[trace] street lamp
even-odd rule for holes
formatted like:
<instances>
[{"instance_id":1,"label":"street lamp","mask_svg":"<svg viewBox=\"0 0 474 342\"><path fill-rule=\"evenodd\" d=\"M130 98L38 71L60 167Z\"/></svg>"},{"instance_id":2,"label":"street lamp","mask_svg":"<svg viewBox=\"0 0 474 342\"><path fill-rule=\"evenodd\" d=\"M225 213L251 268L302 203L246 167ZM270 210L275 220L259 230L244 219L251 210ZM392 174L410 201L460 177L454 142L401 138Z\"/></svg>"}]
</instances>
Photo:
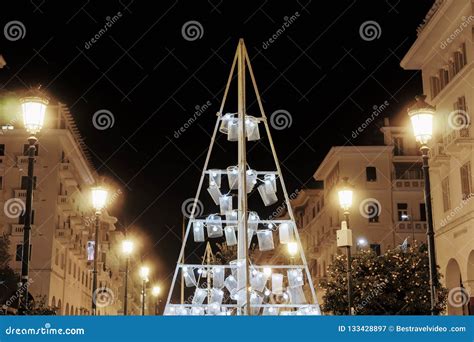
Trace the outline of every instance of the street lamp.
<instances>
[{"instance_id":1,"label":"street lamp","mask_svg":"<svg viewBox=\"0 0 474 342\"><path fill-rule=\"evenodd\" d=\"M352 236L352 232L349 228L349 211L352 205L353 195L353 191L352 186L349 185L348 179L349 178L345 177L342 179L342 183L338 191L339 203L344 212L344 221L341 222L341 229L337 231L337 247L346 247L347 253L347 271L348 311L348 315L352 315L353 298L352 297L352 261L351 256Z\"/></svg>"},{"instance_id":2,"label":"street lamp","mask_svg":"<svg viewBox=\"0 0 474 342\"><path fill-rule=\"evenodd\" d=\"M128 281L129 265L129 261L131 253L133 252L134 246L133 242L130 240L123 240L122 243L122 251L124 254L126 258L125 276L124 295L124 315L127 315L128 297Z\"/></svg>"},{"instance_id":3,"label":"street lamp","mask_svg":"<svg viewBox=\"0 0 474 342\"><path fill-rule=\"evenodd\" d=\"M145 310L146 292L146 283L148 282L148 278L150 271L149 267L145 266L142 266L139 273L142 280L142 308L141 313L143 317L145 314Z\"/></svg>"},{"instance_id":4,"label":"street lamp","mask_svg":"<svg viewBox=\"0 0 474 342\"><path fill-rule=\"evenodd\" d=\"M408 114L410 118L416 140L421 144L420 150L422 154L424 182L424 196L427 220L428 219L427 234L429 261L430 290L431 310L431 314L435 316L437 274L435 248L433 220L432 214L431 193L429 170L428 155L429 150L428 143L431 139L433 134L433 120L435 112L435 107L425 102L426 95L420 95L415 98L416 102L412 107L408 108Z\"/></svg>"},{"instance_id":5,"label":"street lamp","mask_svg":"<svg viewBox=\"0 0 474 342\"><path fill-rule=\"evenodd\" d=\"M48 100L42 96L37 90L36 92L29 94L20 100L23 115L23 119L25 128L30 135L28 139L29 146L28 151L27 189L26 194L26 198L24 218L22 257L22 266L20 284L19 313L24 315L28 308L29 265L30 251L30 240L31 224L34 178L34 162L36 151L36 147L37 139L35 135L41 130L44 121Z\"/></svg>"},{"instance_id":6,"label":"street lamp","mask_svg":"<svg viewBox=\"0 0 474 342\"><path fill-rule=\"evenodd\" d=\"M159 302L158 298L161 292L161 290L160 286L156 285L152 287L152 296L156 298L157 299L155 303L155 315L158 315L158 310Z\"/></svg>"},{"instance_id":7,"label":"street lamp","mask_svg":"<svg viewBox=\"0 0 474 342\"><path fill-rule=\"evenodd\" d=\"M92 315L96 315L96 298L97 283L98 263L99 241L99 228L101 211L105 207L107 199L108 191L102 187L94 187L91 191L92 206L95 210L95 233L94 254L93 275L92 298Z\"/></svg>"}]
</instances>

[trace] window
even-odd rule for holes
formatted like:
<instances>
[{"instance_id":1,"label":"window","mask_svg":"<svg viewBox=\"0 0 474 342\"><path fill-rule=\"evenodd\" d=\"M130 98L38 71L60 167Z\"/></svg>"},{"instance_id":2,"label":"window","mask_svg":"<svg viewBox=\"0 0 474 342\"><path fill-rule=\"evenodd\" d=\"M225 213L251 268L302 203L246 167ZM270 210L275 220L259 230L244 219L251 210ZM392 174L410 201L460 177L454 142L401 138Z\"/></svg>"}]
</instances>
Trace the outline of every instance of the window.
<instances>
[{"instance_id":1,"label":"window","mask_svg":"<svg viewBox=\"0 0 474 342\"><path fill-rule=\"evenodd\" d=\"M0 144L0 156L5 156L5 144Z\"/></svg>"},{"instance_id":2,"label":"window","mask_svg":"<svg viewBox=\"0 0 474 342\"><path fill-rule=\"evenodd\" d=\"M404 149L403 142L403 138L399 137L395 137L393 140L394 148L394 155L399 156L405 155L404 154Z\"/></svg>"},{"instance_id":3,"label":"window","mask_svg":"<svg viewBox=\"0 0 474 342\"><path fill-rule=\"evenodd\" d=\"M30 145L28 144L24 144L23 153L26 157L28 154L28 150ZM39 144L35 144L36 149L35 150L35 156L38 156L39 152Z\"/></svg>"},{"instance_id":4,"label":"window","mask_svg":"<svg viewBox=\"0 0 474 342\"><path fill-rule=\"evenodd\" d=\"M432 76L430 79L431 97L433 98L437 96L441 89L440 85L440 81L438 77L436 76Z\"/></svg>"},{"instance_id":5,"label":"window","mask_svg":"<svg viewBox=\"0 0 474 342\"><path fill-rule=\"evenodd\" d=\"M427 221L426 212L426 207L425 203L420 203L419 207L420 213L420 221Z\"/></svg>"},{"instance_id":6,"label":"window","mask_svg":"<svg viewBox=\"0 0 474 342\"><path fill-rule=\"evenodd\" d=\"M406 221L409 219L408 212L408 204L406 203L398 203L397 206L398 221Z\"/></svg>"},{"instance_id":7,"label":"window","mask_svg":"<svg viewBox=\"0 0 474 342\"><path fill-rule=\"evenodd\" d=\"M376 255L379 256L381 255L381 249L380 244L370 244L370 249L373 250Z\"/></svg>"},{"instance_id":8,"label":"window","mask_svg":"<svg viewBox=\"0 0 474 342\"><path fill-rule=\"evenodd\" d=\"M461 188L462 198L463 200L467 200L471 195L472 189L472 185L471 166L470 162L466 162L460 169L461 183Z\"/></svg>"},{"instance_id":9,"label":"window","mask_svg":"<svg viewBox=\"0 0 474 342\"><path fill-rule=\"evenodd\" d=\"M22 190L26 190L28 185L28 176L22 176L21 181L21 188ZM36 188L37 179L35 175L33 178L33 189L37 189Z\"/></svg>"},{"instance_id":10,"label":"window","mask_svg":"<svg viewBox=\"0 0 474 342\"><path fill-rule=\"evenodd\" d=\"M3 188L3 176L0 176L0 190L4 189Z\"/></svg>"},{"instance_id":11,"label":"window","mask_svg":"<svg viewBox=\"0 0 474 342\"><path fill-rule=\"evenodd\" d=\"M377 175L376 168L371 166L367 167L366 168L366 178L367 182L375 182L377 179Z\"/></svg>"},{"instance_id":12,"label":"window","mask_svg":"<svg viewBox=\"0 0 474 342\"><path fill-rule=\"evenodd\" d=\"M22 261L23 249L23 245L21 244L17 244L16 247L16 255L15 260L18 261ZM29 252L29 259L31 262L32 247L31 243L30 245Z\"/></svg>"},{"instance_id":13,"label":"window","mask_svg":"<svg viewBox=\"0 0 474 342\"><path fill-rule=\"evenodd\" d=\"M368 218L368 222L371 223L375 223L379 222L380 211L380 207L377 202L369 202L368 204L367 202L366 210L368 210L364 213Z\"/></svg>"},{"instance_id":14,"label":"window","mask_svg":"<svg viewBox=\"0 0 474 342\"><path fill-rule=\"evenodd\" d=\"M443 204L443 208L445 212L451 209L450 196L449 177L445 177L442 181L442 188Z\"/></svg>"}]
</instances>

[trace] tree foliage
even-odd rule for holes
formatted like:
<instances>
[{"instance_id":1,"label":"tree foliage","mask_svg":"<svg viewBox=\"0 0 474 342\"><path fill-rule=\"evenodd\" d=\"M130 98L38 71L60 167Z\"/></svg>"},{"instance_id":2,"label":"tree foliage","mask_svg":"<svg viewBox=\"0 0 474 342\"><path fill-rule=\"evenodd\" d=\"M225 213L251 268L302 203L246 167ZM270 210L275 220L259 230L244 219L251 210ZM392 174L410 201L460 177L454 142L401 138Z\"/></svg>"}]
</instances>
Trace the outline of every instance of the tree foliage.
<instances>
[{"instance_id":1,"label":"tree foliage","mask_svg":"<svg viewBox=\"0 0 474 342\"><path fill-rule=\"evenodd\" d=\"M388 251L379 257L372 251L362 251L353 257L352 263L353 307L356 314L365 315L430 315L429 265L426 245L416 246L416 245L405 250L399 249ZM320 284L325 290L323 311L338 315L347 314L348 309L347 278L346 274L347 260L346 255L338 255L328 270L328 278ZM438 271L437 285L437 302L436 309L438 313L443 311L446 305L446 299L447 289L440 287L440 276Z\"/></svg>"}]
</instances>

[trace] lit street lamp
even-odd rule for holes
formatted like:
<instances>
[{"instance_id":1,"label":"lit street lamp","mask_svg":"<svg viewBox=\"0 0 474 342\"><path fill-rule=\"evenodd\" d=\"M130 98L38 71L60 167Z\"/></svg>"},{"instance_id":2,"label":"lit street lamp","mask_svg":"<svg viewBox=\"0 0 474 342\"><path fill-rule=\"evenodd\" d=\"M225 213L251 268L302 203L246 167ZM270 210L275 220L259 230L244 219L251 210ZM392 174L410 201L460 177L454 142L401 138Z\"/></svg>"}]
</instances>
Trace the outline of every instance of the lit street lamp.
<instances>
[{"instance_id":1,"label":"lit street lamp","mask_svg":"<svg viewBox=\"0 0 474 342\"><path fill-rule=\"evenodd\" d=\"M133 251L134 245L132 241L130 240L123 240L122 245L122 250L126 258L125 276L124 293L124 315L127 315L128 297L128 280L129 266L129 262L130 256Z\"/></svg>"},{"instance_id":2,"label":"lit street lamp","mask_svg":"<svg viewBox=\"0 0 474 342\"><path fill-rule=\"evenodd\" d=\"M353 195L353 191L351 186L349 185L347 176L342 179L342 184L338 192L339 203L344 212L344 221L341 222L341 229L337 231L337 247L346 247L347 253L347 269L348 303L348 315L352 315L353 300L352 293L352 260L351 256L352 238L352 232L349 228L349 210L352 205Z\"/></svg>"},{"instance_id":3,"label":"lit street lamp","mask_svg":"<svg viewBox=\"0 0 474 342\"><path fill-rule=\"evenodd\" d=\"M161 290L160 286L156 285L152 287L152 296L156 298L155 307L155 315L158 315L158 310L159 302L162 300L158 300L158 298L161 292Z\"/></svg>"},{"instance_id":4,"label":"lit street lamp","mask_svg":"<svg viewBox=\"0 0 474 342\"><path fill-rule=\"evenodd\" d=\"M21 105L25 129L31 134L28 140L29 145L28 150L28 159L27 182L26 199L24 215L22 258L21 277L19 287L19 313L24 315L29 308L28 297L29 275L30 241L32 206L34 182L34 162L36 151L36 147L37 139L35 135L41 130L44 121L48 100L41 96L36 91L36 94L32 93L21 99Z\"/></svg>"},{"instance_id":5,"label":"lit street lamp","mask_svg":"<svg viewBox=\"0 0 474 342\"><path fill-rule=\"evenodd\" d=\"M143 317L145 314L146 291L146 283L147 283L149 279L148 278L150 272L149 267L145 266L142 266L140 269L140 276L142 280L142 308L141 313Z\"/></svg>"},{"instance_id":6,"label":"lit street lamp","mask_svg":"<svg viewBox=\"0 0 474 342\"><path fill-rule=\"evenodd\" d=\"M431 139L433 134L433 119L435 111L435 107L425 102L426 95L421 95L416 97L416 103L408 109L408 114L410 118L416 140L421 144L420 150L422 154L423 166L422 166L424 178L424 193L425 207L428 224L427 231L427 236L429 260L430 293L431 307L431 314L435 316L437 274L436 265L435 244L432 212L430 180L429 171L428 154L429 150L428 143Z\"/></svg>"},{"instance_id":7,"label":"lit street lamp","mask_svg":"<svg viewBox=\"0 0 474 342\"><path fill-rule=\"evenodd\" d=\"M95 233L94 254L93 275L92 298L92 315L96 315L96 296L97 284L98 262L99 240L99 233L100 217L102 209L105 207L108 193L107 190L101 187L96 187L91 189L92 201L92 205L95 210Z\"/></svg>"}]
</instances>

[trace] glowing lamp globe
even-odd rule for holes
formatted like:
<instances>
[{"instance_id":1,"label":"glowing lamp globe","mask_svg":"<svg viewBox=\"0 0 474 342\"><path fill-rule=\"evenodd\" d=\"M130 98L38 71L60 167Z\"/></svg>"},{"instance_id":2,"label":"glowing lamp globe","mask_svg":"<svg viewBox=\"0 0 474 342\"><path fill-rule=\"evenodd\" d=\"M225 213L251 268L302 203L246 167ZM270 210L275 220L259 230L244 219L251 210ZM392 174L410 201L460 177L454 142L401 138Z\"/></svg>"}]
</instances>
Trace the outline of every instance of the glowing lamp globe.
<instances>
[{"instance_id":1,"label":"glowing lamp globe","mask_svg":"<svg viewBox=\"0 0 474 342\"><path fill-rule=\"evenodd\" d=\"M91 190L92 197L92 205L95 210L99 211L103 209L105 207L107 199L108 194L107 190L101 187L96 187Z\"/></svg>"},{"instance_id":2,"label":"glowing lamp globe","mask_svg":"<svg viewBox=\"0 0 474 342\"><path fill-rule=\"evenodd\" d=\"M421 95L416 97L416 102L413 106L408 109L408 114L410 118L412 124L414 135L417 141L422 144L426 144L432 137L433 133L433 120L435 111L435 107L425 102L426 95Z\"/></svg>"},{"instance_id":3,"label":"glowing lamp globe","mask_svg":"<svg viewBox=\"0 0 474 342\"><path fill-rule=\"evenodd\" d=\"M122 250L124 254L128 256L129 255L133 252L133 248L134 246L132 241L130 240L124 240L122 243Z\"/></svg>"},{"instance_id":4,"label":"glowing lamp globe","mask_svg":"<svg viewBox=\"0 0 474 342\"><path fill-rule=\"evenodd\" d=\"M23 118L25 128L29 133L34 135L40 131L43 126L46 110L46 108L49 102L47 99L39 96L28 96L20 99Z\"/></svg>"},{"instance_id":5,"label":"glowing lamp globe","mask_svg":"<svg viewBox=\"0 0 474 342\"><path fill-rule=\"evenodd\" d=\"M139 273L141 278L146 281L148 280L148 278L150 271L149 267L145 266L142 266L140 269Z\"/></svg>"},{"instance_id":6,"label":"glowing lamp globe","mask_svg":"<svg viewBox=\"0 0 474 342\"><path fill-rule=\"evenodd\" d=\"M352 205L353 195L353 191L352 189L348 183L348 178L344 177L346 178L343 178L343 183L341 187L338 192L339 203L341 208L345 210L348 210Z\"/></svg>"},{"instance_id":7,"label":"glowing lamp globe","mask_svg":"<svg viewBox=\"0 0 474 342\"><path fill-rule=\"evenodd\" d=\"M298 246L296 242L290 242L288 243L287 244L287 249L290 256L293 257L297 254L298 250Z\"/></svg>"}]
</instances>

